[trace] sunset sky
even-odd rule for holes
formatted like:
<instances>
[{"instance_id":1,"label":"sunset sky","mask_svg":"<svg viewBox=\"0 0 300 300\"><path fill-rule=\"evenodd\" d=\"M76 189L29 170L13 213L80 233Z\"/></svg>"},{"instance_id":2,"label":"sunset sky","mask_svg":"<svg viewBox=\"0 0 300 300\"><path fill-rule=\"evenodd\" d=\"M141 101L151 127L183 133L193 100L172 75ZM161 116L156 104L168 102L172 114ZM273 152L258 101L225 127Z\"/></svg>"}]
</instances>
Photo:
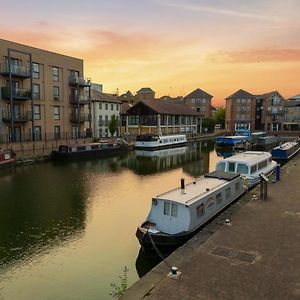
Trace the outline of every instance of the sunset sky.
<instances>
[{"instance_id":1,"label":"sunset sky","mask_svg":"<svg viewBox=\"0 0 300 300\"><path fill-rule=\"evenodd\" d=\"M283 96L287 98L300 93L300 0L294 0L159 0L89 0L79 1L53 0L49 1L33 0L22 1L18 0L11 0L2 2L0 24L0 38L84 59L85 76L91 77L93 82L103 83L105 92L114 92L118 89L120 94L129 90L134 93L142 87L150 87L155 90L157 98L163 95L177 96L184 95L199 87L214 96L213 105L220 105L224 103L224 98L241 88L253 93L260 94L277 89Z\"/></svg>"}]
</instances>

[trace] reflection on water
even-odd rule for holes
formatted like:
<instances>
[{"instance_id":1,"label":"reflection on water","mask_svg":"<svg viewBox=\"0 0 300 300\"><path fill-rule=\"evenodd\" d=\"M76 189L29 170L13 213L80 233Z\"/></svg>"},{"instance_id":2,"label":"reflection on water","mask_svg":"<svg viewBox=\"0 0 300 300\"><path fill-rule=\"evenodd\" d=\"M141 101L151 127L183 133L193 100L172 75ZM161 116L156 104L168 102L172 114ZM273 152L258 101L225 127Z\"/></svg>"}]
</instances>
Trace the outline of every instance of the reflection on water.
<instances>
[{"instance_id":1,"label":"reflection on water","mask_svg":"<svg viewBox=\"0 0 300 300\"><path fill-rule=\"evenodd\" d=\"M183 176L190 180L211 170L218 158L214 153L214 142L198 142L187 147L149 152L134 151L124 155L109 158L69 162L50 162L43 164L30 165L15 169L15 173L0 177L0 299L110 299L111 283L116 282L124 265L130 268L128 276L130 285L158 262L158 261L140 254L136 260L140 247L135 235L136 228L145 218L148 213L152 196L173 188L179 183L179 179Z\"/></svg>"},{"instance_id":2,"label":"reflection on water","mask_svg":"<svg viewBox=\"0 0 300 300\"><path fill-rule=\"evenodd\" d=\"M159 263L162 261L159 256L154 253L152 255L144 252L142 248L140 248L136 261L136 265L135 263L137 273L140 279L142 277Z\"/></svg>"},{"instance_id":3,"label":"reflection on water","mask_svg":"<svg viewBox=\"0 0 300 300\"><path fill-rule=\"evenodd\" d=\"M219 157L223 157L224 159L233 155L237 153L233 150L233 147L218 147L217 149L216 147L216 152Z\"/></svg>"}]
</instances>

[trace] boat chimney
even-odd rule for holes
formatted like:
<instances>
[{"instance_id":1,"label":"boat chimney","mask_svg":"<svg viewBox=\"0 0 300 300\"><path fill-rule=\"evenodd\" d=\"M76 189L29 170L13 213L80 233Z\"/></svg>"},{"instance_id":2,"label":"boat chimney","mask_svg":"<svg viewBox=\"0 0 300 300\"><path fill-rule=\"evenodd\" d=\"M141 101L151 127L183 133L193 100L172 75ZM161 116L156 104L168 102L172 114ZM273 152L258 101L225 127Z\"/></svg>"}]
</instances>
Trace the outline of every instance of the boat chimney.
<instances>
[{"instance_id":1,"label":"boat chimney","mask_svg":"<svg viewBox=\"0 0 300 300\"><path fill-rule=\"evenodd\" d=\"M185 189L185 179L183 178L181 178L181 192L183 193Z\"/></svg>"}]
</instances>

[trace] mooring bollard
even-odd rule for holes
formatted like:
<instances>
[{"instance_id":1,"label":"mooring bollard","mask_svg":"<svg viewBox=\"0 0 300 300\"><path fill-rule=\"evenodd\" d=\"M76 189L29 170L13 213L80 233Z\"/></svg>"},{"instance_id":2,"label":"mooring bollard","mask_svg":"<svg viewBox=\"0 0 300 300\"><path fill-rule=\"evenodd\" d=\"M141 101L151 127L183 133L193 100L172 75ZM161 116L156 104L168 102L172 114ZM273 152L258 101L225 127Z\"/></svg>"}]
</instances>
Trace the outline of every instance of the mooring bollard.
<instances>
[{"instance_id":1,"label":"mooring bollard","mask_svg":"<svg viewBox=\"0 0 300 300\"><path fill-rule=\"evenodd\" d=\"M280 179L280 165L278 162L276 166L275 173L276 181L279 181Z\"/></svg>"}]
</instances>

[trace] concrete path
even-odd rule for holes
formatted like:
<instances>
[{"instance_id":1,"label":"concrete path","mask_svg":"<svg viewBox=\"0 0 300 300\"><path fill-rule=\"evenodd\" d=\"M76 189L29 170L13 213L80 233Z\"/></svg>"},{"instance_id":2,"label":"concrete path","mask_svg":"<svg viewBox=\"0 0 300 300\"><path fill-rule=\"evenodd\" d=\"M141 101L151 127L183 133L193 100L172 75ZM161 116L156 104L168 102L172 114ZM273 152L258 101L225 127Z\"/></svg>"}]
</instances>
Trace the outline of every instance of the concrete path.
<instances>
[{"instance_id":1,"label":"concrete path","mask_svg":"<svg viewBox=\"0 0 300 300\"><path fill-rule=\"evenodd\" d=\"M281 180L275 184L269 183L268 197L266 201L254 199L253 194L259 195L259 188L254 189L207 226L186 244L167 258L168 263L176 266L181 273L178 278L172 278L168 276L169 269L165 263L161 263L132 286L120 299L124 300L145 299L149 300L158 299L170 300L175 299L266 299L300 299L300 154L282 168ZM225 226L224 219L230 217L231 224Z\"/></svg>"}]
</instances>

